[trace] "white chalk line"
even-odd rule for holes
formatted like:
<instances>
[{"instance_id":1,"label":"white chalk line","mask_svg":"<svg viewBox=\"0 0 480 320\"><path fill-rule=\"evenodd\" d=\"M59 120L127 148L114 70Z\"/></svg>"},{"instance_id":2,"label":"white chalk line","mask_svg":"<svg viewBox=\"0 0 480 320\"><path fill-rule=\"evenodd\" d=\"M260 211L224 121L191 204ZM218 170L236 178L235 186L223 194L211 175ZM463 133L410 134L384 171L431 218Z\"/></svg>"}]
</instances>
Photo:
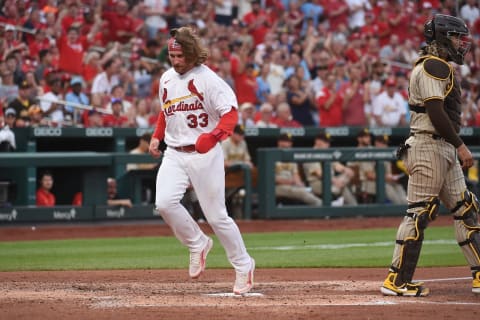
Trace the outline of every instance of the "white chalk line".
<instances>
[{"instance_id":1,"label":"white chalk line","mask_svg":"<svg viewBox=\"0 0 480 320\"><path fill-rule=\"evenodd\" d=\"M472 277L459 277L455 278L447 278L431 279L427 279L417 280L415 281L428 282L436 282L453 281L468 280L472 280Z\"/></svg>"},{"instance_id":2,"label":"white chalk line","mask_svg":"<svg viewBox=\"0 0 480 320\"><path fill-rule=\"evenodd\" d=\"M224 293L214 293L202 294L203 296L210 297L229 297L240 298L257 297L261 297L265 296L261 293L259 293L253 292L240 295L230 292L226 292Z\"/></svg>"},{"instance_id":3,"label":"white chalk line","mask_svg":"<svg viewBox=\"0 0 480 320\"><path fill-rule=\"evenodd\" d=\"M277 246L248 247L249 250L257 250L261 251L268 250L287 251L305 249L313 249L332 250L345 249L359 247L393 247L395 243L392 241L384 242L360 243L329 244L323 244L301 245ZM446 244L451 245L455 245L458 243L453 240L440 239L438 240L424 240L422 244L433 245L444 245Z\"/></svg>"}]
</instances>

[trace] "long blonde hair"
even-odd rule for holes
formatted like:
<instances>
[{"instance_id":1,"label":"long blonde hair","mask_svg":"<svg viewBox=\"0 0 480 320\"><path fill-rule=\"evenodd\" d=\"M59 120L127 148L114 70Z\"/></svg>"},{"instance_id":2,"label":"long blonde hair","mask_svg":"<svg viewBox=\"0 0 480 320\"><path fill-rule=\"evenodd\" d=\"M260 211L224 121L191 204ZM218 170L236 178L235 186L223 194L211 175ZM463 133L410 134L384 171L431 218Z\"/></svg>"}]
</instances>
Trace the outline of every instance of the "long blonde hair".
<instances>
[{"instance_id":1,"label":"long blonde hair","mask_svg":"<svg viewBox=\"0 0 480 320\"><path fill-rule=\"evenodd\" d=\"M188 27L183 27L171 30L170 35L175 39L177 43L181 45L183 54L187 62L192 62L196 65L199 65L203 63L207 60L209 54L208 49L202 46L200 38L195 34L192 28Z\"/></svg>"}]
</instances>

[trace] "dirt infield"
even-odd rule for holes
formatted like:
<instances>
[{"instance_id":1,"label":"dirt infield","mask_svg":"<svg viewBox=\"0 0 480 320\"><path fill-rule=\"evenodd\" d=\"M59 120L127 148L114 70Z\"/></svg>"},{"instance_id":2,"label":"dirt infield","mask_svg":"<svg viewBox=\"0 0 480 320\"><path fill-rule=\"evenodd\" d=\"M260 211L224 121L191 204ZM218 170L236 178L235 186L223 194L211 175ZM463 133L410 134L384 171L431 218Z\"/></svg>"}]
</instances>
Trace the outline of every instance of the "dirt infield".
<instances>
[{"instance_id":1,"label":"dirt infield","mask_svg":"<svg viewBox=\"0 0 480 320\"><path fill-rule=\"evenodd\" d=\"M429 297L419 298L385 297L379 293L379 287L386 274L386 268L348 269L344 268L328 269L323 268L307 269L257 269L256 274L256 286L250 295L242 297L230 295L235 272L230 269L208 269L199 281L190 280L186 270L152 270L33 272L0 272L0 319L119 319L275 319L443 319L474 318L480 314L480 297L473 295L470 289L469 269L465 266L448 268L422 268L417 270L416 278L425 280L432 292ZM142 225L137 224L78 226L71 225L53 226L36 226L35 231L29 226L0 228L0 241L46 239L167 235L172 235L166 226L156 223ZM397 218L361 218L322 220L266 221L238 222L243 233L250 232L340 229L386 227L396 227L401 220ZM440 217L434 225L451 225L450 217ZM209 225L203 224L205 231L210 233Z\"/></svg>"}]
</instances>

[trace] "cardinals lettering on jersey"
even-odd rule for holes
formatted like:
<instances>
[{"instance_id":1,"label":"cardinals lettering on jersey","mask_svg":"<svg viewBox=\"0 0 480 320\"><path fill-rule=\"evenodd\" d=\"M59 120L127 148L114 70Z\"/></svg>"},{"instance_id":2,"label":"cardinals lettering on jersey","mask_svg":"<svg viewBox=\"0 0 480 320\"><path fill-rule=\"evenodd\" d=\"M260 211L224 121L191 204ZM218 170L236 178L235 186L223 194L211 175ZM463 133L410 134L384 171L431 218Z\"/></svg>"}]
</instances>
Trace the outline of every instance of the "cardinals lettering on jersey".
<instances>
[{"instance_id":1,"label":"cardinals lettering on jersey","mask_svg":"<svg viewBox=\"0 0 480 320\"><path fill-rule=\"evenodd\" d=\"M188 84L188 89L191 93L188 95L182 96L171 100L167 100L168 92L166 88L164 88L162 96L163 106L164 111L167 116L173 115L177 111L190 111L195 110L204 109L202 102L204 98L203 94L198 91L194 84L194 79L191 79ZM184 100L192 97L197 97L200 101L197 100L193 103L185 103Z\"/></svg>"}]
</instances>

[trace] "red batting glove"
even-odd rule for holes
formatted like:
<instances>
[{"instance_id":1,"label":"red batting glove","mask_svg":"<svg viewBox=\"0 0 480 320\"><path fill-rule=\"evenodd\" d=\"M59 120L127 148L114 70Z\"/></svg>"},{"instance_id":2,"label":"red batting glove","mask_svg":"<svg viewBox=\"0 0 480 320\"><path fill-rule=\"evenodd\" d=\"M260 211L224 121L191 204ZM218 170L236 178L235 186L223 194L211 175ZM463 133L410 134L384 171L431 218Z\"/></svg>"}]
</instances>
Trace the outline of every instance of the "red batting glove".
<instances>
[{"instance_id":1,"label":"red batting glove","mask_svg":"<svg viewBox=\"0 0 480 320\"><path fill-rule=\"evenodd\" d=\"M222 138L224 138L225 133L222 130L218 129L214 129L212 132L208 133L204 133L199 136L196 142L195 147L195 148L197 152L202 154L206 153L212 149Z\"/></svg>"}]
</instances>

